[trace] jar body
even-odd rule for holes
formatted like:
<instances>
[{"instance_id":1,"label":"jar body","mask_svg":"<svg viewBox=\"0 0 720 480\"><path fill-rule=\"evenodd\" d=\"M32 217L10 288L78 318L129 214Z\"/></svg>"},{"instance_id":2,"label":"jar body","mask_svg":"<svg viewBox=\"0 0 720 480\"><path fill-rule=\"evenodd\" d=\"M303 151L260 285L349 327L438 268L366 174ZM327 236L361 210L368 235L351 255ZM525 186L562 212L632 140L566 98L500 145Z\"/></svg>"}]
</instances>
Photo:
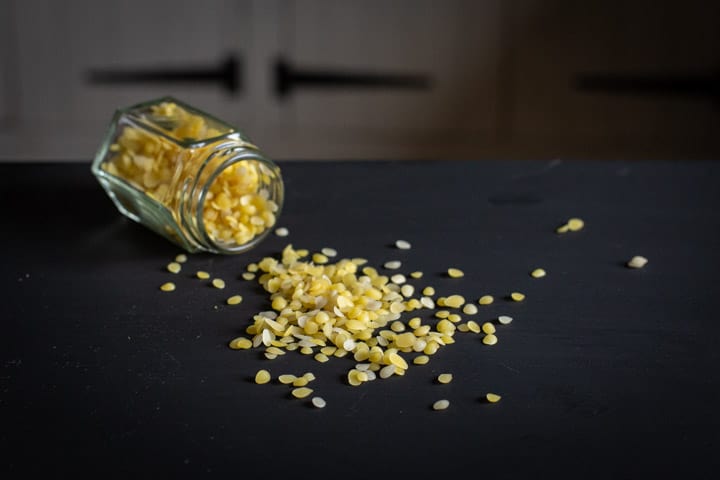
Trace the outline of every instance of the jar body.
<instances>
[{"instance_id":1,"label":"jar body","mask_svg":"<svg viewBox=\"0 0 720 480\"><path fill-rule=\"evenodd\" d=\"M214 253L233 254L247 251L263 239L277 222L284 201L284 185L279 167L259 151L240 131L202 111L168 97L117 110L104 140L93 161L92 172L122 214L163 236L189 252L205 251Z\"/></svg>"}]
</instances>

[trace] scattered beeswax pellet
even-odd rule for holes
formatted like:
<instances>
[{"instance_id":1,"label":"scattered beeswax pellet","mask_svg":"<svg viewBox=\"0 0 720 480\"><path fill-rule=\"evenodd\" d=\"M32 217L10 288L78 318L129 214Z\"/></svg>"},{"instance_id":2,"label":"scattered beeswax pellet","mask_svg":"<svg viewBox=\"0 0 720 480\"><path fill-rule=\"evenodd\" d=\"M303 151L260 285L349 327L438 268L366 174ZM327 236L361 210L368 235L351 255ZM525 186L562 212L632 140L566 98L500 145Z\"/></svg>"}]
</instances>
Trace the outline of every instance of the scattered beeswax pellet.
<instances>
[{"instance_id":1,"label":"scattered beeswax pellet","mask_svg":"<svg viewBox=\"0 0 720 480\"><path fill-rule=\"evenodd\" d=\"M291 391L292 395L296 398L301 399L306 397L313 393L313 389L306 387L299 387L301 388L296 388Z\"/></svg>"},{"instance_id":2,"label":"scattered beeswax pellet","mask_svg":"<svg viewBox=\"0 0 720 480\"><path fill-rule=\"evenodd\" d=\"M561 234L565 233L569 231L569 225L568 227L567 223L556 228L556 232Z\"/></svg>"},{"instance_id":3,"label":"scattered beeswax pellet","mask_svg":"<svg viewBox=\"0 0 720 480\"><path fill-rule=\"evenodd\" d=\"M582 219L578 218L571 218L570 220L569 218L567 225L570 231L577 231L583 228L584 226L584 222Z\"/></svg>"},{"instance_id":4,"label":"scattered beeswax pellet","mask_svg":"<svg viewBox=\"0 0 720 480\"><path fill-rule=\"evenodd\" d=\"M468 303L464 305L462 310L464 314L471 315L477 314L478 313L478 309L475 305L471 303Z\"/></svg>"},{"instance_id":5,"label":"scattered beeswax pellet","mask_svg":"<svg viewBox=\"0 0 720 480\"><path fill-rule=\"evenodd\" d=\"M165 292L169 292L174 291L176 287L174 283L170 282L166 282L160 286L160 289Z\"/></svg>"},{"instance_id":6,"label":"scattered beeswax pellet","mask_svg":"<svg viewBox=\"0 0 720 480\"><path fill-rule=\"evenodd\" d=\"M329 360L328 356L320 352L321 353L318 353L314 356L315 360L321 363L324 363L328 361Z\"/></svg>"},{"instance_id":7,"label":"scattered beeswax pellet","mask_svg":"<svg viewBox=\"0 0 720 480\"><path fill-rule=\"evenodd\" d=\"M242 302L243 298L241 295L236 295L229 297L226 301L228 305L236 305Z\"/></svg>"},{"instance_id":8,"label":"scattered beeswax pellet","mask_svg":"<svg viewBox=\"0 0 720 480\"><path fill-rule=\"evenodd\" d=\"M224 289L225 288L225 284L224 280L217 278L216 278L212 280L212 285L216 288L220 289Z\"/></svg>"},{"instance_id":9,"label":"scattered beeswax pellet","mask_svg":"<svg viewBox=\"0 0 720 480\"><path fill-rule=\"evenodd\" d=\"M415 335L411 332L407 332L399 335L395 337L395 342L398 348L406 348L411 347L415 344L416 339Z\"/></svg>"},{"instance_id":10,"label":"scattered beeswax pellet","mask_svg":"<svg viewBox=\"0 0 720 480\"><path fill-rule=\"evenodd\" d=\"M399 285L405 283L406 281L406 277L402 274L393 274L390 279L392 283Z\"/></svg>"},{"instance_id":11,"label":"scattered beeswax pellet","mask_svg":"<svg viewBox=\"0 0 720 480\"><path fill-rule=\"evenodd\" d=\"M492 334L496 333L496 329L494 325L493 324L489 322L485 322L482 326L482 331L486 334Z\"/></svg>"},{"instance_id":12,"label":"scattered beeswax pellet","mask_svg":"<svg viewBox=\"0 0 720 480\"><path fill-rule=\"evenodd\" d=\"M180 263L185 263L187 260L188 259L186 255L184 254L178 254L175 258L175 262Z\"/></svg>"},{"instance_id":13,"label":"scattered beeswax pellet","mask_svg":"<svg viewBox=\"0 0 720 480\"><path fill-rule=\"evenodd\" d=\"M321 249L321 253L327 257L333 257L337 256L337 251L334 249L329 247L325 247Z\"/></svg>"},{"instance_id":14,"label":"scattered beeswax pellet","mask_svg":"<svg viewBox=\"0 0 720 480\"><path fill-rule=\"evenodd\" d=\"M431 298L427 296L423 296L420 300L421 305L429 309L431 309L435 308L435 303Z\"/></svg>"},{"instance_id":15,"label":"scattered beeswax pellet","mask_svg":"<svg viewBox=\"0 0 720 480\"><path fill-rule=\"evenodd\" d=\"M545 270L541 268L536 268L538 269L534 269L531 273L531 276L534 278L541 278L547 275Z\"/></svg>"},{"instance_id":16,"label":"scattered beeswax pellet","mask_svg":"<svg viewBox=\"0 0 720 480\"><path fill-rule=\"evenodd\" d=\"M388 354L388 359L390 363L401 369L405 370L409 367L408 366L407 362L399 355L395 352L390 352L389 356Z\"/></svg>"},{"instance_id":17,"label":"scattered beeswax pellet","mask_svg":"<svg viewBox=\"0 0 720 480\"><path fill-rule=\"evenodd\" d=\"M280 237L285 237L289 235L289 231L288 229L284 227L280 227L275 230L275 234Z\"/></svg>"},{"instance_id":18,"label":"scattered beeswax pellet","mask_svg":"<svg viewBox=\"0 0 720 480\"><path fill-rule=\"evenodd\" d=\"M487 393L486 396L487 401L491 403L497 403L501 398L501 396L493 393Z\"/></svg>"},{"instance_id":19,"label":"scattered beeswax pellet","mask_svg":"<svg viewBox=\"0 0 720 480\"><path fill-rule=\"evenodd\" d=\"M252 341L247 338L243 337L238 337L229 342L229 347L232 349L248 349L252 347Z\"/></svg>"},{"instance_id":20,"label":"scattered beeswax pellet","mask_svg":"<svg viewBox=\"0 0 720 480\"><path fill-rule=\"evenodd\" d=\"M441 399L433 403L432 409L437 411L444 410L448 408L449 406L449 401L445 399Z\"/></svg>"},{"instance_id":21,"label":"scattered beeswax pellet","mask_svg":"<svg viewBox=\"0 0 720 480\"><path fill-rule=\"evenodd\" d=\"M413 359L413 363L417 365L424 365L428 363L430 358L426 355L419 355Z\"/></svg>"},{"instance_id":22,"label":"scattered beeswax pellet","mask_svg":"<svg viewBox=\"0 0 720 480\"><path fill-rule=\"evenodd\" d=\"M394 374L396 370L396 367L393 363L382 368L379 372L379 376L384 379L388 378Z\"/></svg>"},{"instance_id":23,"label":"scattered beeswax pellet","mask_svg":"<svg viewBox=\"0 0 720 480\"><path fill-rule=\"evenodd\" d=\"M253 273L257 272L259 268L257 264L255 263L251 263L246 267L247 272Z\"/></svg>"},{"instance_id":24,"label":"scattered beeswax pellet","mask_svg":"<svg viewBox=\"0 0 720 480\"><path fill-rule=\"evenodd\" d=\"M489 305L493 303L494 301L494 297L490 295L484 295L479 298L478 303L481 305Z\"/></svg>"},{"instance_id":25,"label":"scattered beeswax pellet","mask_svg":"<svg viewBox=\"0 0 720 480\"><path fill-rule=\"evenodd\" d=\"M271 379L271 375L270 374L267 370L261 369L256 373L255 378L255 383L258 384L264 384L268 383Z\"/></svg>"},{"instance_id":26,"label":"scattered beeswax pellet","mask_svg":"<svg viewBox=\"0 0 720 480\"><path fill-rule=\"evenodd\" d=\"M509 316L503 315L502 315L498 317L498 322L501 324L506 325L512 322L513 320L513 318Z\"/></svg>"},{"instance_id":27,"label":"scattered beeswax pellet","mask_svg":"<svg viewBox=\"0 0 720 480\"><path fill-rule=\"evenodd\" d=\"M525 295L519 292L512 292L510 296L512 300L516 301L517 302L523 301L525 299Z\"/></svg>"},{"instance_id":28,"label":"scattered beeswax pellet","mask_svg":"<svg viewBox=\"0 0 720 480\"><path fill-rule=\"evenodd\" d=\"M283 384L290 384L294 382L297 378L295 375L289 374L283 374L278 377L279 382Z\"/></svg>"},{"instance_id":29,"label":"scattered beeswax pellet","mask_svg":"<svg viewBox=\"0 0 720 480\"><path fill-rule=\"evenodd\" d=\"M313 405L317 408L324 408L326 405L326 401L321 397L315 396L317 397L313 397L311 401Z\"/></svg>"},{"instance_id":30,"label":"scattered beeswax pellet","mask_svg":"<svg viewBox=\"0 0 720 480\"><path fill-rule=\"evenodd\" d=\"M488 334L483 337L482 342L486 345L495 345L498 341L497 337L493 334Z\"/></svg>"},{"instance_id":31,"label":"scattered beeswax pellet","mask_svg":"<svg viewBox=\"0 0 720 480\"><path fill-rule=\"evenodd\" d=\"M406 250L411 248L411 244L407 241L403 240L397 240L395 243L395 244L398 249L402 249Z\"/></svg>"},{"instance_id":32,"label":"scattered beeswax pellet","mask_svg":"<svg viewBox=\"0 0 720 480\"><path fill-rule=\"evenodd\" d=\"M451 278L460 278L464 276L464 272L462 270L455 268L448 268L447 273Z\"/></svg>"},{"instance_id":33,"label":"scattered beeswax pellet","mask_svg":"<svg viewBox=\"0 0 720 480\"><path fill-rule=\"evenodd\" d=\"M402 332L405 330L405 325L403 322L399 321L394 321L390 326L391 330L397 333Z\"/></svg>"},{"instance_id":34,"label":"scattered beeswax pellet","mask_svg":"<svg viewBox=\"0 0 720 480\"><path fill-rule=\"evenodd\" d=\"M455 294L448 296L445 300L445 305L452 308L458 308L462 306L465 302L465 298L464 297L460 295Z\"/></svg>"},{"instance_id":35,"label":"scattered beeswax pellet","mask_svg":"<svg viewBox=\"0 0 720 480\"><path fill-rule=\"evenodd\" d=\"M438 376L437 379L439 383L446 384L450 383L453 379L453 375L449 373L443 373Z\"/></svg>"},{"instance_id":36,"label":"scattered beeswax pellet","mask_svg":"<svg viewBox=\"0 0 720 480\"><path fill-rule=\"evenodd\" d=\"M328 257L321 253L314 253L312 257L313 262L317 264L325 264L329 261Z\"/></svg>"},{"instance_id":37,"label":"scattered beeswax pellet","mask_svg":"<svg viewBox=\"0 0 720 480\"><path fill-rule=\"evenodd\" d=\"M245 272L241 275L244 280L252 280L257 276L253 273L249 272Z\"/></svg>"},{"instance_id":38,"label":"scattered beeswax pellet","mask_svg":"<svg viewBox=\"0 0 720 480\"><path fill-rule=\"evenodd\" d=\"M422 278L423 274L423 272L419 271L415 271L410 273L410 276L415 279L419 279Z\"/></svg>"},{"instance_id":39,"label":"scattered beeswax pellet","mask_svg":"<svg viewBox=\"0 0 720 480\"><path fill-rule=\"evenodd\" d=\"M385 262L384 267L387 269L396 269L400 268L402 264L401 263L401 262L396 260L394 261L389 261Z\"/></svg>"},{"instance_id":40,"label":"scattered beeswax pellet","mask_svg":"<svg viewBox=\"0 0 720 480\"><path fill-rule=\"evenodd\" d=\"M428 286L423 289L422 294L429 297L435 295L435 290L432 286Z\"/></svg>"},{"instance_id":41,"label":"scattered beeswax pellet","mask_svg":"<svg viewBox=\"0 0 720 480\"><path fill-rule=\"evenodd\" d=\"M347 377L348 383L352 386L359 386L362 382L359 378L359 373L361 372L355 369L351 369L348 373ZM382 373L381 376L382 378Z\"/></svg>"},{"instance_id":42,"label":"scattered beeswax pellet","mask_svg":"<svg viewBox=\"0 0 720 480\"><path fill-rule=\"evenodd\" d=\"M197 278L202 279L206 279L210 278L210 276L208 272L202 271L197 271L196 274Z\"/></svg>"},{"instance_id":43,"label":"scattered beeswax pellet","mask_svg":"<svg viewBox=\"0 0 720 480\"><path fill-rule=\"evenodd\" d=\"M302 387L306 386L309 382L307 378L303 376L304 377L299 377L294 380L293 379L292 385L296 387Z\"/></svg>"},{"instance_id":44,"label":"scattered beeswax pellet","mask_svg":"<svg viewBox=\"0 0 720 480\"><path fill-rule=\"evenodd\" d=\"M627 266L631 268L642 268L648 263L648 259L642 256L634 256L627 262Z\"/></svg>"},{"instance_id":45,"label":"scattered beeswax pellet","mask_svg":"<svg viewBox=\"0 0 720 480\"><path fill-rule=\"evenodd\" d=\"M176 274L180 272L182 267L179 263L175 262L170 262L167 266L167 270L172 273Z\"/></svg>"}]
</instances>

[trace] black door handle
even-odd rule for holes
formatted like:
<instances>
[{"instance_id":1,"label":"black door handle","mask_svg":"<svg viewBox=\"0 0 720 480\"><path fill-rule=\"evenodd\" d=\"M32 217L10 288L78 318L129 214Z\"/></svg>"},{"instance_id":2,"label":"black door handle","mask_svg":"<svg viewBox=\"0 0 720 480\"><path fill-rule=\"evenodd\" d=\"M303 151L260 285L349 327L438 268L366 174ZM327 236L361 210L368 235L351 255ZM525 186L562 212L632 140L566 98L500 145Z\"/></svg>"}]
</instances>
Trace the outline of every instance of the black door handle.
<instances>
[{"instance_id":1,"label":"black door handle","mask_svg":"<svg viewBox=\"0 0 720 480\"><path fill-rule=\"evenodd\" d=\"M331 89L358 88L412 88L417 89L428 88L431 82L426 75L416 75L394 74L340 70L311 70L294 67L283 59L279 59L274 65L275 79L275 92L280 98L288 95L298 88Z\"/></svg>"},{"instance_id":2,"label":"black door handle","mask_svg":"<svg viewBox=\"0 0 720 480\"><path fill-rule=\"evenodd\" d=\"M611 93L616 94L665 96L672 96L692 98L708 98L714 101L720 100L720 72L709 72L705 74L693 73L665 73L638 75L612 74L582 74L577 76L575 84L576 88L582 91Z\"/></svg>"},{"instance_id":3,"label":"black door handle","mask_svg":"<svg viewBox=\"0 0 720 480\"><path fill-rule=\"evenodd\" d=\"M198 65L186 67L147 69L96 69L88 72L88 82L96 84L126 84L149 83L175 83L198 84L217 83L228 92L237 93L241 88L241 62L236 56L231 54L223 60L216 66L208 66Z\"/></svg>"}]
</instances>

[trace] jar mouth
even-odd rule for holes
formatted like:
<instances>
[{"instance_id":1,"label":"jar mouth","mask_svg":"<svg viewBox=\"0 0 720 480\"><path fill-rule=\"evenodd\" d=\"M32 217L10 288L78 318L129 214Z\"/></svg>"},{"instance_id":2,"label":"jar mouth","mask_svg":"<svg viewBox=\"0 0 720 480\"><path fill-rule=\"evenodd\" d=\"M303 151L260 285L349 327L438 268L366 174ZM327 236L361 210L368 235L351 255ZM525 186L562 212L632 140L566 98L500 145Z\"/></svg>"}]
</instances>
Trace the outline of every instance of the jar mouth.
<instances>
[{"instance_id":1,"label":"jar mouth","mask_svg":"<svg viewBox=\"0 0 720 480\"><path fill-rule=\"evenodd\" d=\"M225 254L237 254L250 250L258 244L270 233L277 222L282 210L284 191L283 183L279 168L271 161L259 154L257 150L244 147L233 147L230 152L218 150L209 156L203 167L209 169L209 176L199 175L192 190L197 192L194 216L193 222L196 226L195 233L200 244L208 251Z\"/></svg>"}]
</instances>

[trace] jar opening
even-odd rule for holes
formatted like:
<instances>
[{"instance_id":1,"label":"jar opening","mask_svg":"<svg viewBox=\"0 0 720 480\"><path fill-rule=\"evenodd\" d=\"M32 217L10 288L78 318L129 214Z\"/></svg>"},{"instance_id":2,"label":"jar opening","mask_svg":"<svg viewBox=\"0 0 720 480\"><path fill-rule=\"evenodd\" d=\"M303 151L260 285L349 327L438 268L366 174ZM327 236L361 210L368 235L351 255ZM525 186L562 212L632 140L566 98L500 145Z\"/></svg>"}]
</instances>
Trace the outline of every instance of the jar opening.
<instances>
[{"instance_id":1,"label":"jar opening","mask_svg":"<svg viewBox=\"0 0 720 480\"><path fill-rule=\"evenodd\" d=\"M200 242L211 250L221 253L239 253L250 249L262 240L276 224L283 201L283 190L279 170L252 150L242 148L233 150L232 154L215 168L205 180L201 174L198 178L202 180L195 187L200 189L197 196L197 207L194 213L194 221ZM208 166L223 159L225 151L208 160Z\"/></svg>"}]
</instances>

